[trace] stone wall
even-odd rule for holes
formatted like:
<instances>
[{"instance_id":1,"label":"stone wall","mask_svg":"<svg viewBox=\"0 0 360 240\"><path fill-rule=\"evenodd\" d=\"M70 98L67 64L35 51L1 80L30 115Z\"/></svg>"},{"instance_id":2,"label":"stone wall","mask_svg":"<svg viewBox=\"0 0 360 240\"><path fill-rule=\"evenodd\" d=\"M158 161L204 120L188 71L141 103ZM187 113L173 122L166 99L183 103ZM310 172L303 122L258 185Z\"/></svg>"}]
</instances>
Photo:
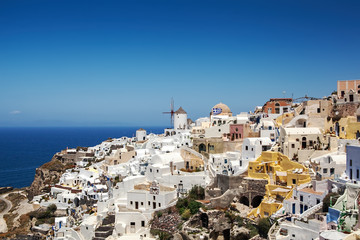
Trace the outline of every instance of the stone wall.
<instances>
[{"instance_id":1,"label":"stone wall","mask_svg":"<svg viewBox=\"0 0 360 240\"><path fill-rule=\"evenodd\" d=\"M230 204L232 200L236 197L239 199L244 196L249 200L250 204L254 198L258 196L264 196L266 191L265 187L268 183L268 181L264 179L256 179L247 177L243 175L241 176L229 176L218 174L214 179L212 184L207 187L205 192L206 194L206 198L210 199L212 207L217 207L224 208Z\"/></svg>"}]
</instances>

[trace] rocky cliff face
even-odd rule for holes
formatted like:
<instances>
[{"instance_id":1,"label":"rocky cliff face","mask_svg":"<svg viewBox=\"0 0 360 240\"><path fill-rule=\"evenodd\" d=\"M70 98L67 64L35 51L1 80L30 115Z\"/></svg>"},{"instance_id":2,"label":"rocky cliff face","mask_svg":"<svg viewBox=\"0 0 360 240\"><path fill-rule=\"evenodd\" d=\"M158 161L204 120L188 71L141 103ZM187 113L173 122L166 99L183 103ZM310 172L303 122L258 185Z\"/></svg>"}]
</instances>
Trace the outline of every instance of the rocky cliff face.
<instances>
[{"instance_id":1,"label":"rocky cliff face","mask_svg":"<svg viewBox=\"0 0 360 240\"><path fill-rule=\"evenodd\" d=\"M29 199L33 199L33 196L41 194L45 192L49 192L50 190L50 185L54 184L58 182L62 174L65 172L66 168L57 158L57 155L55 154L51 161L47 163L44 164L38 168L36 170L35 176L34 180L28 190L28 195Z\"/></svg>"}]
</instances>

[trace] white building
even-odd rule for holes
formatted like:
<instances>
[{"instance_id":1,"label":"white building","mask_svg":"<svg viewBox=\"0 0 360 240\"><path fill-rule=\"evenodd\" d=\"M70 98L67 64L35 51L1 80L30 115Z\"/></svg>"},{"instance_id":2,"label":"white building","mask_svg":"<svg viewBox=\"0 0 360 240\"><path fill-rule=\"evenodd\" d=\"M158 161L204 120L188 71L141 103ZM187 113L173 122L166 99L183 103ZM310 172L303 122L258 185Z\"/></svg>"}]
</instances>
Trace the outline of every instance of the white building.
<instances>
[{"instance_id":1,"label":"white building","mask_svg":"<svg viewBox=\"0 0 360 240\"><path fill-rule=\"evenodd\" d=\"M263 137L259 138L248 138L244 139L242 147L242 155L241 159L251 161L255 160L260 156L263 151L267 151L271 149L273 142L267 137Z\"/></svg>"},{"instance_id":2,"label":"white building","mask_svg":"<svg viewBox=\"0 0 360 240\"><path fill-rule=\"evenodd\" d=\"M181 130L183 130L188 129L187 116L187 114L181 106L174 114L174 128L176 131Z\"/></svg>"},{"instance_id":3,"label":"white building","mask_svg":"<svg viewBox=\"0 0 360 240\"><path fill-rule=\"evenodd\" d=\"M241 156L240 152L225 152L227 153L214 154L210 154L209 159L209 163L212 167L212 169L215 169L216 174L229 175L229 176L233 175L237 175L241 173L240 172L242 165Z\"/></svg>"},{"instance_id":4,"label":"white building","mask_svg":"<svg viewBox=\"0 0 360 240\"><path fill-rule=\"evenodd\" d=\"M317 168L316 170L319 175L323 178L332 178L337 179L345 172L346 168L346 154L341 152L335 152L329 154L323 155L319 157L313 158L310 161L315 164L316 164Z\"/></svg>"},{"instance_id":5,"label":"white building","mask_svg":"<svg viewBox=\"0 0 360 240\"><path fill-rule=\"evenodd\" d=\"M146 140L146 134L147 136L146 130L145 130L141 128L137 130L136 133L136 137L137 141L142 141Z\"/></svg>"}]
</instances>

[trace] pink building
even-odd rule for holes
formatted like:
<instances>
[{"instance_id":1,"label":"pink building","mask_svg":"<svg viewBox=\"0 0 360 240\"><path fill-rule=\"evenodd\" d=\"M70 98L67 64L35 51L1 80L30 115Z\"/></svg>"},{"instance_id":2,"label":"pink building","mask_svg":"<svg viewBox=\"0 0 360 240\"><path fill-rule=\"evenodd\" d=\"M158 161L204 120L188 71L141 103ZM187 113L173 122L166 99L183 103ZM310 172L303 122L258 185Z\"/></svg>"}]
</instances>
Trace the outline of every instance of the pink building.
<instances>
[{"instance_id":1,"label":"pink building","mask_svg":"<svg viewBox=\"0 0 360 240\"><path fill-rule=\"evenodd\" d=\"M239 140L244 138L244 125L242 124L231 124L230 127L230 140L233 141Z\"/></svg>"}]
</instances>

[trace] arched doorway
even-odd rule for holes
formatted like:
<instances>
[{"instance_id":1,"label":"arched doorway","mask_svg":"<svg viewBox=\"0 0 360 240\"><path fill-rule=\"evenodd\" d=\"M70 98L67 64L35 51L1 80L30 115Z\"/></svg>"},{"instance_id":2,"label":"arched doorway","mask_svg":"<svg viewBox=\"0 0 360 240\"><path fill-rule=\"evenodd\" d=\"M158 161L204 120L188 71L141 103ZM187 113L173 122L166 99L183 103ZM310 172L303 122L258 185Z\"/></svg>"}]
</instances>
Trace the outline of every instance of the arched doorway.
<instances>
[{"instance_id":1,"label":"arched doorway","mask_svg":"<svg viewBox=\"0 0 360 240\"><path fill-rule=\"evenodd\" d=\"M200 144L199 147L199 152L201 153L202 152L206 152L206 145L204 144Z\"/></svg>"},{"instance_id":2,"label":"arched doorway","mask_svg":"<svg viewBox=\"0 0 360 240\"><path fill-rule=\"evenodd\" d=\"M255 208L259 206L263 198L263 196L255 196L252 201L251 204L251 206Z\"/></svg>"},{"instance_id":3,"label":"arched doorway","mask_svg":"<svg viewBox=\"0 0 360 240\"><path fill-rule=\"evenodd\" d=\"M303 137L302 140L302 149L305 149L307 146L306 137Z\"/></svg>"},{"instance_id":4,"label":"arched doorway","mask_svg":"<svg viewBox=\"0 0 360 240\"><path fill-rule=\"evenodd\" d=\"M245 205L248 206L249 206L249 200L246 196L242 196L240 199L240 203Z\"/></svg>"},{"instance_id":5,"label":"arched doorway","mask_svg":"<svg viewBox=\"0 0 360 240\"><path fill-rule=\"evenodd\" d=\"M78 199L77 197L74 199L74 203L76 207L79 207L80 203L79 197Z\"/></svg>"},{"instance_id":6,"label":"arched doorway","mask_svg":"<svg viewBox=\"0 0 360 240\"><path fill-rule=\"evenodd\" d=\"M201 221L202 225L202 227L207 228L208 228L208 224L209 220L208 215L206 213L202 213L200 216Z\"/></svg>"},{"instance_id":7,"label":"arched doorway","mask_svg":"<svg viewBox=\"0 0 360 240\"><path fill-rule=\"evenodd\" d=\"M340 127L338 122L336 122L335 125L335 130L336 136L339 136L340 131Z\"/></svg>"}]
</instances>

